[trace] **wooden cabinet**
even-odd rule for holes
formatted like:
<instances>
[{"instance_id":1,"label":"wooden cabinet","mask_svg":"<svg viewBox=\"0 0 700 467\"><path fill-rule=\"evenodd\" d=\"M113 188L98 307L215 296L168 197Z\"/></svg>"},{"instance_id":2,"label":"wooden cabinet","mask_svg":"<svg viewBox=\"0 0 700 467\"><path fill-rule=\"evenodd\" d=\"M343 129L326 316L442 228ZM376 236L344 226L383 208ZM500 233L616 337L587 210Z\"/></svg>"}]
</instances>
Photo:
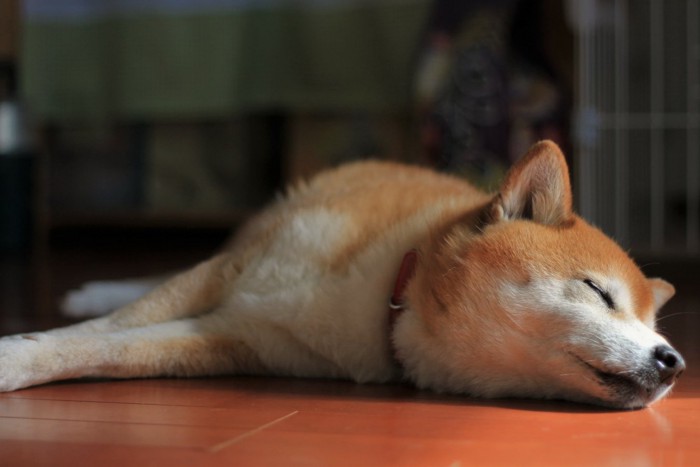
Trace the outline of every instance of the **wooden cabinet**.
<instances>
[{"instance_id":1,"label":"wooden cabinet","mask_svg":"<svg viewBox=\"0 0 700 467\"><path fill-rule=\"evenodd\" d=\"M19 0L0 0L0 60L7 59L15 60L18 56L20 23L19 18Z\"/></svg>"}]
</instances>

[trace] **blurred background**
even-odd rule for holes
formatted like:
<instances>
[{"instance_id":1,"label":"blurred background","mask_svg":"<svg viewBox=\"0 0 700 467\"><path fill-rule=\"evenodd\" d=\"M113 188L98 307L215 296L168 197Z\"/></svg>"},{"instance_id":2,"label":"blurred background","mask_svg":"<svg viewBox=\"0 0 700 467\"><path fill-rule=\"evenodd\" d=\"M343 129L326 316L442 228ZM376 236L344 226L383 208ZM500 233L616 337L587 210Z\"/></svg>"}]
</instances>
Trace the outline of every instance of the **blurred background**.
<instances>
[{"instance_id":1,"label":"blurred background","mask_svg":"<svg viewBox=\"0 0 700 467\"><path fill-rule=\"evenodd\" d=\"M370 157L411 162L462 175L488 190L494 190L507 167L538 139L557 140L569 158L578 212L618 240L640 261L697 265L700 242L700 6L693 0L65 0L0 0L0 239L2 243L1 311L6 328L21 329L29 309L40 319L53 320L61 293L89 278L155 273L164 267L181 267L216 248L229 231L294 181L346 161Z\"/></svg>"}]
</instances>

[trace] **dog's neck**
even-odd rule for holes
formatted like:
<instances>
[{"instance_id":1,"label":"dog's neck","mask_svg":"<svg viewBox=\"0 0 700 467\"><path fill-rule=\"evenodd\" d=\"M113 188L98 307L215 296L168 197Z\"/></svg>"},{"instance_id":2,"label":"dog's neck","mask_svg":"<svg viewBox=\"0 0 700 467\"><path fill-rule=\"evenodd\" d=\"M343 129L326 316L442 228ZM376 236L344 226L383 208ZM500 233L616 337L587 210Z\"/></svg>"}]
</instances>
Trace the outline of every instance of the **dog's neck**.
<instances>
[{"instance_id":1,"label":"dog's neck","mask_svg":"<svg viewBox=\"0 0 700 467\"><path fill-rule=\"evenodd\" d=\"M396 281L392 295L389 304L389 339L393 358L400 366L400 360L393 341L393 335L396 322L398 318L405 309L405 290L408 283L414 274L417 260L417 250L413 249L405 254L398 272Z\"/></svg>"}]
</instances>

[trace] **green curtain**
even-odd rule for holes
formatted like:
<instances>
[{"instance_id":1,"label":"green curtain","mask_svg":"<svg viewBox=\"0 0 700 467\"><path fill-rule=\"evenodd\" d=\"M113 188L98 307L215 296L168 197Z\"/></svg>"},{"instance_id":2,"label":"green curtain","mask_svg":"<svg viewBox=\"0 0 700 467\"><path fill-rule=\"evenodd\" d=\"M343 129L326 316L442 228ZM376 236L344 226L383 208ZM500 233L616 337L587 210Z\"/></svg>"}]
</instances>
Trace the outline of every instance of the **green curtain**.
<instances>
[{"instance_id":1,"label":"green curtain","mask_svg":"<svg viewBox=\"0 0 700 467\"><path fill-rule=\"evenodd\" d=\"M25 97L40 120L57 122L82 121L98 118L134 119L215 118L240 113L275 111L308 112L400 111L409 104L413 62L423 29L429 4L427 0L381 0L373 2L334 2L320 6L323 2L279 2L270 7L176 12L148 11L66 18L27 14L23 39L22 78Z\"/></svg>"}]
</instances>

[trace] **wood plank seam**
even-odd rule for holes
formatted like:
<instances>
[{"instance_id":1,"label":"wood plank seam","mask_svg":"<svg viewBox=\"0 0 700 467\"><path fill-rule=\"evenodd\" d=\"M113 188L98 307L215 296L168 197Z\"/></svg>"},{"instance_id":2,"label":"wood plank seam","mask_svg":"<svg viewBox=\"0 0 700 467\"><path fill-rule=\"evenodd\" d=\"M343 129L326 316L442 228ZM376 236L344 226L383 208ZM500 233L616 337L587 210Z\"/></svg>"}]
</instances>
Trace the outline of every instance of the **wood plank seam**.
<instances>
[{"instance_id":1,"label":"wood plank seam","mask_svg":"<svg viewBox=\"0 0 700 467\"><path fill-rule=\"evenodd\" d=\"M207 452L216 453L237 443L264 430L285 420L299 413L299 411L293 411L293 412L271 421L256 428L241 434L235 437L215 445L209 448Z\"/></svg>"}]
</instances>

